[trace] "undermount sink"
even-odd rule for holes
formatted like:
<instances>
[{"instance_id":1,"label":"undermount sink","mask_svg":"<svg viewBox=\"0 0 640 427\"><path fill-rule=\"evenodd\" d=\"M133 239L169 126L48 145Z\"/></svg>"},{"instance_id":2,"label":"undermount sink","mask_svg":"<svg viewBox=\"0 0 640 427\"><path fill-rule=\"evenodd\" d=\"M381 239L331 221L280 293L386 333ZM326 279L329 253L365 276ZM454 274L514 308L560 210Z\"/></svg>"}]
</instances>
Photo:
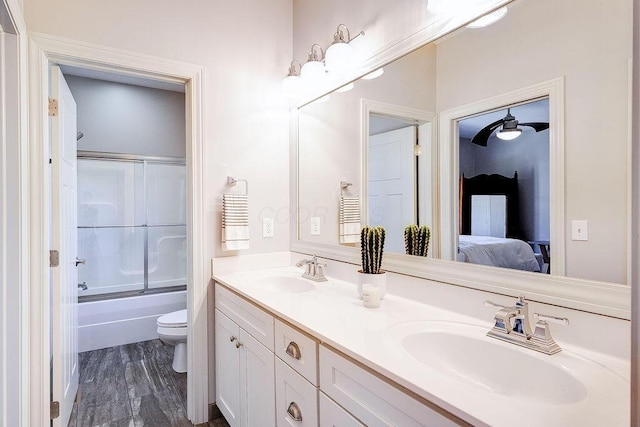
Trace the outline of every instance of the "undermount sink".
<instances>
[{"instance_id":1,"label":"undermount sink","mask_svg":"<svg viewBox=\"0 0 640 427\"><path fill-rule=\"evenodd\" d=\"M395 326L389 332L401 351L408 355L436 373L483 389L489 392L514 398L550 404L567 404L577 402L586 398L588 394L587 388L565 365L567 355L547 356L487 337L485 328L469 324L450 322L424 321ZM576 363L585 363L583 359L574 358ZM594 369L605 369L594 364ZM559 363L560 357L564 361Z\"/></svg>"},{"instance_id":2,"label":"undermount sink","mask_svg":"<svg viewBox=\"0 0 640 427\"><path fill-rule=\"evenodd\" d=\"M312 291L316 289L316 284L304 278L285 275L280 276L268 276L260 279L259 287L275 292L294 293L300 293Z\"/></svg>"}]
</instances>

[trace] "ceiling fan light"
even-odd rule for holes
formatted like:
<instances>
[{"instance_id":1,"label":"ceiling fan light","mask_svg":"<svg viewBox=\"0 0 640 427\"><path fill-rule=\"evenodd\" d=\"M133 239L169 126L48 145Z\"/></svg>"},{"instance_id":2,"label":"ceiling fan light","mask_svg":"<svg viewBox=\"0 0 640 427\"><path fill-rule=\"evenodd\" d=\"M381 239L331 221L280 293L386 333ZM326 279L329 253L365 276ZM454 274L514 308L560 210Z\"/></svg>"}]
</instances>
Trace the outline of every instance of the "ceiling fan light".
<instances>
[{"instance_id":1,"label":"ceiling fan light","mask_svg":"<svg viewBox=\"0 0 640 427\"><path fill-rule=\"evenodd\" d=\"M511 129L504 129L504 128L499 131L498 131L496 135L499 139L507 141L510 141L515 139L521 135L522 131L523 130L519 128Z\"/></svg>"}]
</instances>

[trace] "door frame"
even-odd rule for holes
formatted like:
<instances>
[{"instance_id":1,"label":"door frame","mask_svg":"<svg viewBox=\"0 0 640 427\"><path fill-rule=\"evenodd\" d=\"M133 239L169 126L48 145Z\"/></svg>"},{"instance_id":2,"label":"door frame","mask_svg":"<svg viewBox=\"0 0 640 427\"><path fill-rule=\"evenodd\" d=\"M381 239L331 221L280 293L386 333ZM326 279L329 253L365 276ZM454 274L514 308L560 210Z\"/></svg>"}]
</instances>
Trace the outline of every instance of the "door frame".
<instances>
[{"instance_id":1,"label":"door frame","mask_svg":"<svg viewBox=\"0 0 640 427\"><path fill-rule=\"evenodd\" d=\"M417 207L424 217L425 213L429 212L427 218L431 218L431 240L429 253L431 257L439 257L440 251L439 242L439 207L438 198L433 196L437 194L438 186L437 162L438 158L438 146L437 139L438 125L437 114L428 111L362 98L360 108L361 132L360 156L361 176L361 194L366 195L361 198L361 218L366 219L368 215L368 199L367 195L368 175L368 164L369 118L371 114L375 114L401 120L418 122L420 126L430 122L431 127L430 138L430 147L424 150L424 155L418 156L418 174L420 180L429 180L431 185L421 185L418 196L419 201ZM425 223L418 218L420 224ZM420 171L424 171L421 175Z\"/></svg>"},{"instance_id":2,"label":"door frame","mask_svg":"<svg viewBox=\"0 0 640 427\"><path fill-rule=\"evenodd\" d=\"M29 229L28 218L28 188L29 176L27 152L27 32L21 6L17 0L1 0L0 5L0 26L3 32L0 36L1 73L0 106L0 145L3 151L0 155L0 204L3 208L0 214L0 298L0 366L0 388L3 398L0 404L0 425L29 425L29 409L28 382L30 377L29 366L23 362L29 354L28 325L28 306L29 267L28 244Z\"/></svg>"},{"instance_id":3,"label":"door frame","mask_svg":"<svg viewBox=\"0 0 640 427\"><path fill-rule=\"evenodd\" d=\"M204 257L203 166L203 66L195 65L76 41L39 33L29 33L29 160L31 184L29 197L31 217L30 224L29 252L32 276L29 301L29 328L30 350L27 355L30 374L29 398L32 425L49 425L50 357L50 299L48 290L49 276L49 237L52 225L49 216L50 177L48 171L50 152L48 106L50 64L68 65L185 85L187 189L187 223L188 269L187 273L188 351L187 416L195 424L208 421L207 302L208 272Z\"/></svg>"}]
</instances>

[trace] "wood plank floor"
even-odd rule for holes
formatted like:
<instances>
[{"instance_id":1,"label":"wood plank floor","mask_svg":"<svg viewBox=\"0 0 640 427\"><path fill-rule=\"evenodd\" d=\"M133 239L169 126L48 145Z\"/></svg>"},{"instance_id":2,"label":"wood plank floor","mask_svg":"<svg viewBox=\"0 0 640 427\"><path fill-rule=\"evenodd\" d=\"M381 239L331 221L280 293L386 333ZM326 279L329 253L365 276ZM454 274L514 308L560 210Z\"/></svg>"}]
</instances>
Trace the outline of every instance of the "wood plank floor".
<instances>
[{"instance_id":1,"label":"wood plank floor","mask_svg":"<svg viewBox=\"0 0 640 427\"><path fill-rule=\"evenodd\" d=\"M80 353L80 380L78 394L68 427L125 427L154 427L193 426L186 416L187 375L176 373L172 368L173 347L157 339L154 340ZM228 427L227 422L221 416L207 424L212 427Z\"/></svg>"}]
</instances>

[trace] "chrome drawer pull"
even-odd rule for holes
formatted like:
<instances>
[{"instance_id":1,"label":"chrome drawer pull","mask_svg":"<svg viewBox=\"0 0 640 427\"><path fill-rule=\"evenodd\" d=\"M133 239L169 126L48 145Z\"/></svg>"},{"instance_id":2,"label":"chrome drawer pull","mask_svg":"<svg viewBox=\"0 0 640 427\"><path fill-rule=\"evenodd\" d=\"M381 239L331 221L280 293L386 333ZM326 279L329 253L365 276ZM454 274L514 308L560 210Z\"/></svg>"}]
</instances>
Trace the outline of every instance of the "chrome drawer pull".
<instances>
[{"instance_id":1,"label":"chrome drawer pull","mask_svg":"<svg viewBox=\"0 0 640 427\"><path fill-rule=\"evenodd\" d=\"M287 414L295 421L302 421L302 416L301 411L299 407L295 402L291 402L287 410Z\"/></svg>"},{"instance_id":2,"label":"chrome drawer pull","mask_svg":"<svg viewBox=\"0 0 640 427\"><path fill-rule=\"evenodd\" d=\"M301 352L299 346L294 342L290 342L288 346L287 345L286 353L290 356L298 360L301 359Z\"/></svg>"},{"instance_id":3,"label":"chrome drawer pull","mask_svg":"<svg viewBox=\"0 0 640 427\"><path fill-rule=\"evenodd\" d=\"M239 348L244 345L240 342L238 341L236 341L236 345L235 343L236 348Z\"/></svg>"},{"instance_id":4,"label":"chrome drawer pull","mask_svg":"<svg viewBox=\"0 0 640 427\"><path fill-rule=\"evenodd\" d=\"M230 338L230 342L234 342L237 338L235 336L231 336Z\"/></svg>"}]
</instances>

